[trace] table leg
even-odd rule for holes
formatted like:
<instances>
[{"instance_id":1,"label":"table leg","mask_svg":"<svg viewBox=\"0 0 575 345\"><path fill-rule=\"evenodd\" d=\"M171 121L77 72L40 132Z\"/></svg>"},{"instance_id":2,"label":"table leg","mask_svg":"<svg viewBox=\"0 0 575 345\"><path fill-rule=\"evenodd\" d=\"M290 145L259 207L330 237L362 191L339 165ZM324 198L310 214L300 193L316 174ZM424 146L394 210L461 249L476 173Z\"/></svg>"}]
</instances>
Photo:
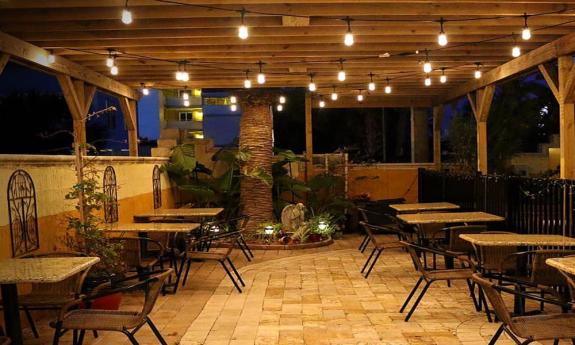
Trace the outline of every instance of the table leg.
<instances>
[{"instance_id":1,"label":"table leg","mask_svg":"<svg viewBox=\"0 0 575 345\"><path fill-rule=\"evenodd\" d=\"M11 338L12 345L22 345L23 343L18 303L17 288L16 284L1 284L1 290L4 312L4 317L7 335Z\"/></svg>"}]
</instances>

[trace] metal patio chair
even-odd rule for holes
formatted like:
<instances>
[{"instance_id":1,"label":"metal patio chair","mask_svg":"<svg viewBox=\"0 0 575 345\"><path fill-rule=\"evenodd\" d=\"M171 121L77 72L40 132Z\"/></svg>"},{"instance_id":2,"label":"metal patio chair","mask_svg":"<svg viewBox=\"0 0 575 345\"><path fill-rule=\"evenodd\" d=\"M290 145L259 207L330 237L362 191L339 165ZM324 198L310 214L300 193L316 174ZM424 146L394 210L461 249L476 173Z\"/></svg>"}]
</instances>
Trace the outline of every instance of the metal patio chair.
<instances>
[{"instance_id":1,"label":"metal patio chair","mask_svg":"<svg viewBox=\"0 0 575 345\"><path fill-rule=\"evenodd\" d=\"M373 225L377 227L372 228L372 232L377 233L390 234L388 233L398 234L398 238L400 240L404 239L399 234L407 234L411 231L408 230L406 225L398 221L395 217L388 214L380 213L369 209L359 208L362 220L361 222ZM363 253L365 251L370 242L370 236L366 231L358 249Z\"/></svg>"},{"instance_id":2,"label":"metal patio chair","mask_svg":"<svg viewBox=\"0 0 575 345\"><path fill-rule=\"evenodd\" d=\"M401 240L406 239L404 234L391 227L374 225L363 222L360 222L360 224L364 229L367 235L368 240L373 244L373 248L362 269L360 273L365 274L363 278L368 278L371 272L378 260L384 249L397 248L401 248L401 246L395 246L386 244L379 239L377 235L383 232L393 232L397 233Z\"/></svg>"}]
</instances>

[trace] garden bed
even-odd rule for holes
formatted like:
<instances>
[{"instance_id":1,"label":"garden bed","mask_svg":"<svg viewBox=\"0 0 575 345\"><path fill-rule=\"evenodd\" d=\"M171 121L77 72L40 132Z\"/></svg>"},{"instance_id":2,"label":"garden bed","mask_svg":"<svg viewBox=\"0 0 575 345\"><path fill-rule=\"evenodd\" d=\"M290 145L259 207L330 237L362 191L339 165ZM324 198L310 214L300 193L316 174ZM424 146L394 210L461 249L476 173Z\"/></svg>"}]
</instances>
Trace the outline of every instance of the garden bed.
<instances>
[{"instance_id":1,"label":"garden bed","mask_svg":"<svg viewBox=\"0 0 575 345\"><path fill-rule=\"evenodd\" d=\"M271 243L267 243L264 241L247 241L249 247L253 250L292 250L309 249L327 246L332 244L335 241L330 237L318 241L302 243L294 243L282 244L278 241ZM229 243L223 243L219 246L225 247L229 247Z\"/></svg>"}]
</instances>

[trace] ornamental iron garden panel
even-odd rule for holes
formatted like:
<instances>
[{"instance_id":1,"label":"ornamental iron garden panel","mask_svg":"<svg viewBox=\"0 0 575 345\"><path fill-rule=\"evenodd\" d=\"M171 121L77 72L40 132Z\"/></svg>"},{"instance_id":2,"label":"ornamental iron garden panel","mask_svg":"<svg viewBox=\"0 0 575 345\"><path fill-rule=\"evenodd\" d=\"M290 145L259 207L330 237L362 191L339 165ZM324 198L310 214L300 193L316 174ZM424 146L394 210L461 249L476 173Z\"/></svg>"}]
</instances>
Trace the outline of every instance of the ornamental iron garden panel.
<instances>
[{"instance_id":1,"label":"ornamental iron garden panel","mask_svg":"<svg viewBox=\"0 0 575 345\"><path fill-rule=\"evenodd\" d=\"M119 218L118 215L117 187L116 176L114 168L111 166L107 166L104 172L103 181L103 191L106 196L104 200L104 210L105 222L110 223L117 222Z\"/></svg>"},{"instance_id":2,"label":"ornamental iron garden panel","mask_svg":"<svg viewBox=\"0 0 575 345\"><path fill-rule=\"evenodd\" d=\"M8 209L12 246L12 253L13 257L20 256L38 249L39 247L39 239L37 213L37 206L35 189L33 181L30 175L25 170L16 170L10 177L7 190Z\"/></svg>"},{"instance_id":3,"label":"ornamental iron garden panel","mask_svg":"<svg viewBox=\"0 0 575 345\"><path fill-rule=\"evenodd\" d=\"M161 181L160 174L161 174L160 169L158 165L154 165L152 180L153 184L153 193L154 209L159 209L162 205L161 185Z\"/></svg>"}]
</instances>

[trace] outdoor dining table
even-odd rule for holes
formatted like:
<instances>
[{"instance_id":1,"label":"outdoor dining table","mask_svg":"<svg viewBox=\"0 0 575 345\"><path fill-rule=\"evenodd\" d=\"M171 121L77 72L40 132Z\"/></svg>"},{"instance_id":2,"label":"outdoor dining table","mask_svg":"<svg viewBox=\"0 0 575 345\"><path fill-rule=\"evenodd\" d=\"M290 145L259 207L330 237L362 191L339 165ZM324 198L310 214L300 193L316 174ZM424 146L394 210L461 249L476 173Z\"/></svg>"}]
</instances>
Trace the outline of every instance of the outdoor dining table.
<instances>
[{"instance_id":1,"label":"outdoor dining table","mask_svg":"<svg viewBox=\"0 0 575 345\"><path fill-rule=\"evenodd\" d=\"M92 266L101 260L97 257L63 257L59 258L41 258L9 259L0 261L0 282L6 330L7 334L11 339L13 345L22 345L23 343L19 312L17 284L24 283L58 283L74 275L79 273Z\"/></svg>"},{"instance_id":2,"label":"outdoor dining table","mask_svg":"<svg viewBox=\"0 0 575 345\"><path fill-rule=\"evenodd\" d=\"M178 219L184 221L200 219L206 217L217 217L225 210L222 208L171 208L169 209L156 209L151 211L134 214L134 220L138 222L147 222L153 219L158 220Z\"/></svg>"},{"instance_id":3,"label":"outdoor dining table","mask_svg":"<svg viewBox=\"0 0 575 345\"><path fill-rule=\"evenodd\" d=\"M567 257L554 258L550 258L546 260L546 264L566 273L573 275L575 275L575 256L565 256Z\"/></svg>"},{"instance_id":4,"label":"outdoor dining table","mask_svg":"<svg viewBox=\"0 0 575 345\"><path fill-rule=\"evenodd\" d=\"M485 212L434 212L432 213L401 214L396 217L408 224L428 224L451 223L467 223L490 222L504 221L506 218Z\"/></svg>"},{"instance_id":5,"label":"outdoor dining table","mask_svg":"<svg viewBox=\"0 0 575 345\"><path fill-rule=\"evenodd\" d=\"M431 202L427 203L417 203L395 204L391 204L389 207L393 209L399 213L407 213L424 212L431 211L452 210L456 210L460 208L460 206L452 203L446 202Z\"/></svg>"}]
</instances>

